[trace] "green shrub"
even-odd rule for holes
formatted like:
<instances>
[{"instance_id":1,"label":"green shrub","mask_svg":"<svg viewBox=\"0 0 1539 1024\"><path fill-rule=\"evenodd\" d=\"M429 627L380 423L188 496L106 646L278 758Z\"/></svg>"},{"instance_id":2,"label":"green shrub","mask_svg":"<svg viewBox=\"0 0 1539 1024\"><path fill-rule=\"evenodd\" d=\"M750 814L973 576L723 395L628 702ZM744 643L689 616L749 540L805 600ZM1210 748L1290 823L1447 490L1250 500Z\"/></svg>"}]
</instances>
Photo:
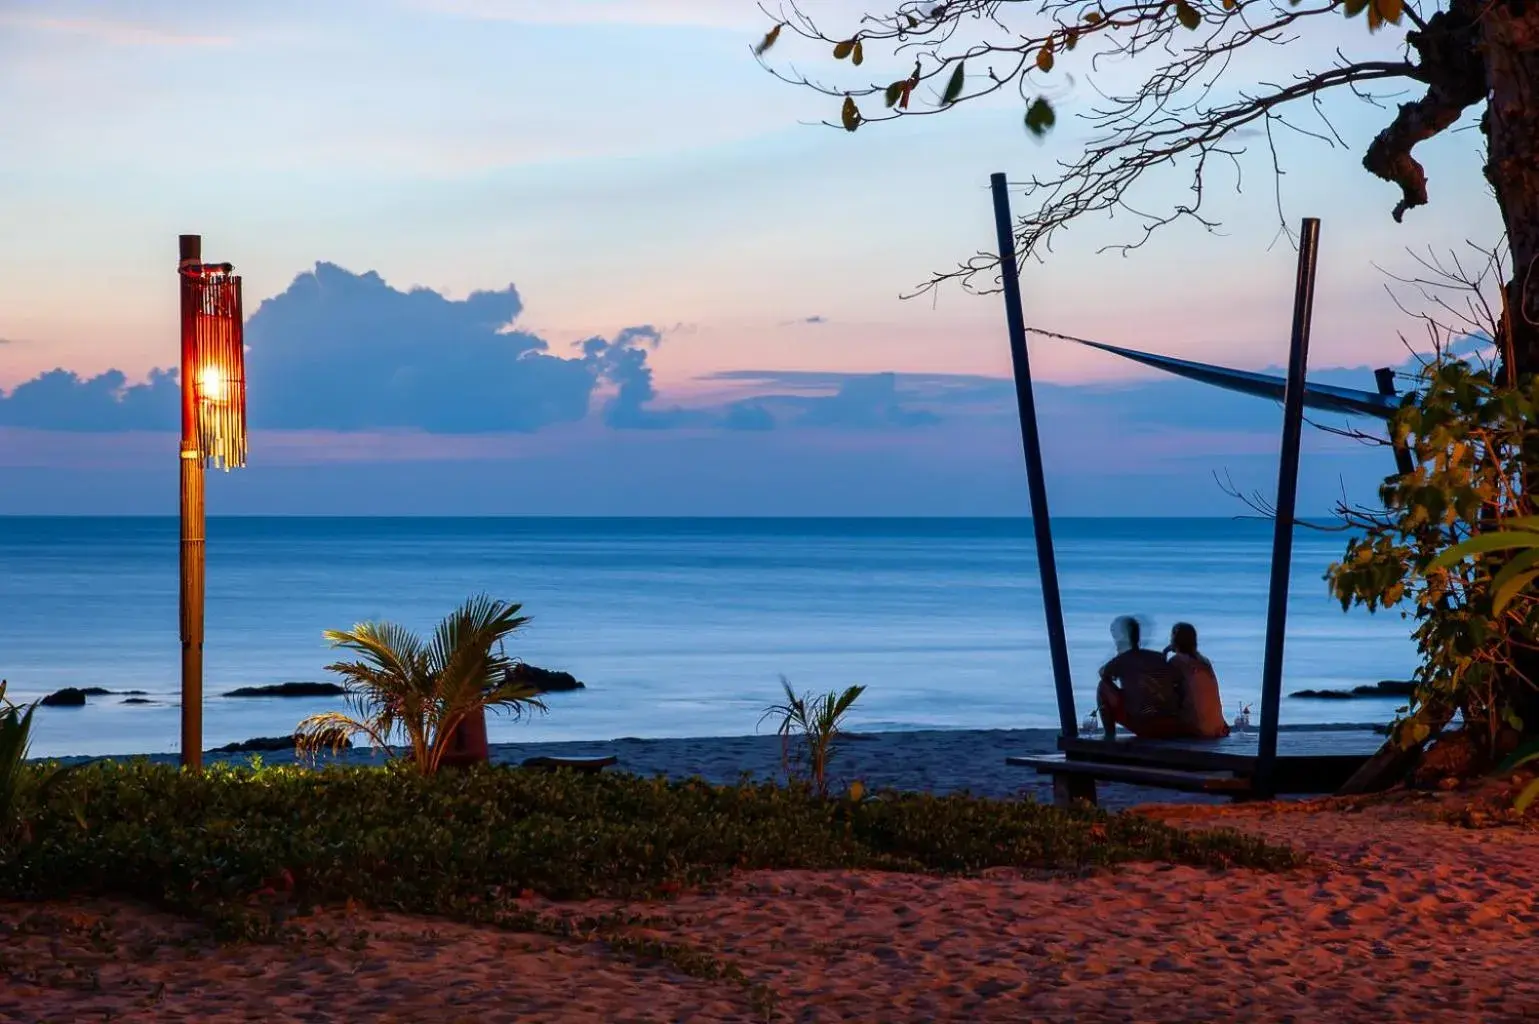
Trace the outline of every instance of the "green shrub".
<instances>
[{"instance_id":1,"label":"green shrub","mask_svg":"<svg viewBox=\"0 0 1539 1024\"><path fill-rule=\"evenodd\" d=\"M1457 712L1477 755L1470 763L1473 771L1494 765L1511 743L1503 743L1504 731L1525 738L1539 736L1539 597L1506 556L1463 559L1471 541L1538 514L1530 473L1539 458L1539 377L1524 378L1516 388L1500 384L1492 372L1458 359L1442 359L1424 367L1416 393L1406 397L1390 423L1390 436L1407 447L1414 464L1411 472L1388 477L1379 491L1383 510L1344 509L1345 519L1354 531L1341 561L1331 566L1325 578L1341 606L1393 611L1410 620L1421 663L1415 673L1416 693L1393 731L1403 747L1419 747ZM1474 540L1475 550L1493 542Z\"/></svg>"},{"instance_id":2,"label":"green shrub","mask_svg":"<svg viewBox=\"0 0 1539 1024\"><path fill-rule=\"evenodd\" d=\"M1149 858L1202 865L1285 869L1301 863L1297 853L1230 832L1189 833L1138 818L960 796L940 797L892 793L861 802L821 799L806 786L736 785L488 767L424 776L404 763L390 768L210 767L200 775L139 761L95 763L73 772L24 810L31 824L31 841L0 849L0 898L40 899L92 895L140 898L220 924L249 928L253 913L356 902L376 908L453 916L473 915L532 890L550 898L639 897L717 878L732 868L876 868L957 873L1002 865L1073 869Z\"/></svg>"}]
</instances>

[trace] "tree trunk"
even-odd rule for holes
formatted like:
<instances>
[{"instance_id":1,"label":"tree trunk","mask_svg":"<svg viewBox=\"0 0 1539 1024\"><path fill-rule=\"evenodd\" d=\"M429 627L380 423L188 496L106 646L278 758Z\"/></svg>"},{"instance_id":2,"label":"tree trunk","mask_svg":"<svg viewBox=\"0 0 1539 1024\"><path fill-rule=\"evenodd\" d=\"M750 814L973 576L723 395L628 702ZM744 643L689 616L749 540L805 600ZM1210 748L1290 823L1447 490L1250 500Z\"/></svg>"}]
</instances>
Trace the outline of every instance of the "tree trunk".
<instances>
[{"instance_id":1,"label":"tree trunk","mask_svg":"<svg viewBox=\"0 0 1539 1024\"><path fill-rule=\"evenodd\" d=\"M1507 320L1504 333L1504 365L1511 381L1539 371L1539 3L1532 0L1500 0L1483 13L1481 21L1484 59L1489 89L1484 127L1489 141L1486 175L1493 188L1507 232L1514 276L1507 286Z\"/></svg>"}]
</instances>

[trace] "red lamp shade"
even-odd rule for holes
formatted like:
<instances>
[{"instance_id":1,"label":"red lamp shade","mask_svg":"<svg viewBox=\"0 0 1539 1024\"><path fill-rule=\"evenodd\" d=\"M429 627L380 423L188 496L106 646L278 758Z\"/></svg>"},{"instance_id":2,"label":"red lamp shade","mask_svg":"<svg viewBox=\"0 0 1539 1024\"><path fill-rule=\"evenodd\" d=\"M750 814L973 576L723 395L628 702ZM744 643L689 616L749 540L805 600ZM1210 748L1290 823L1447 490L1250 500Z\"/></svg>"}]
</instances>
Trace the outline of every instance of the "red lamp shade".
<instances>
[{"instance_id":1,"label":"red lamp shade","mask_svg":"<svg viewBox=\"0 0 1539 1024\"><path fill-rule=\"evenodd\" d=\"M205 466L211 462L225 469L244 466L247 452L246 407L241 278L232 274L230 264L185 263L181 269L183 438L192 443L184 457L201 459Z\"/></svg>"}]
</instances>

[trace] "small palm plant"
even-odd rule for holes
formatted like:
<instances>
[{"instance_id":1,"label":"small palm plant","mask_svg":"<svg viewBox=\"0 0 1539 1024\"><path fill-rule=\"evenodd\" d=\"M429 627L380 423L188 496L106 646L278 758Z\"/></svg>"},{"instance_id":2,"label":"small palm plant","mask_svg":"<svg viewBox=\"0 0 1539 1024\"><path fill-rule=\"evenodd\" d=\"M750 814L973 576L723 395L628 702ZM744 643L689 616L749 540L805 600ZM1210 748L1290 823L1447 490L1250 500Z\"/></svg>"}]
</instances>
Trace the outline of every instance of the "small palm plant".
<instances>
[{"instance_id":1,"label":"small palm plant","mask_svg":"<svg viewBox=\"0 0 1539 1024\"><path fill-rule=\"evenodd\" d=\"M79 766L55 767L40 770L29 776L25 764L30 745L32 723L36 704L18 705L7 698L7 681L0 678L0 845L19 830L24 839L29 833L27 822L21 818L23 790L33 804L44 799L54 787Z\"/></svg>"},{"instance_id":2,"label":"small palm plant","mask_svg":"<svg viewBox=\"0 0 1539 1024\"><path fill-rule=\"evenodd\" d=\"M530 710L546 710L534 688L510 683L512 662L501 653L501 642L530 621L519 613L522 606L481 595L472 598L443 620L428 639L392 622L365 622L344 631L328 630L323 634L334 646L356 653L360 659L326 666L343 677L351 712L324 712L305 719L296 729L296 746L302 753L337 748L359 733L368 738L372 745L394 753L393 737L403 734L408 758L423 774L436 773L457 728L469 716L488 709L507 711L517 717Z\"/></svg>"},{"instance_id":3,"label":"small palm plant","mask_svg":"<svg viewBox=\"0 0 1539 1024\"><path fill-rule=\"evenodd\" d=\"M844 734L843 719L864 691L865 686L853 685L841 692L831 692L818 696L796 694L783 676L781 681L785 694L785 703L768 707L759 721L769 718L778 718L777 734L781 737L783 767L789 776L792 772L795 737L801 740L801 757L808 777L819 796L827 796L827 768L835 751L838 738Z\"/></svg>"},{"instance_id":4,"label":"small palm plant","mask_svg":"<svg viewBox=\"0 0 1539 1024\"><path fill-rule=\"evenodd\" d=\"M10 701L6 696L7 681L0 679L0 834L4 833L12 823L22 782L23 765L30 745L30 733L34 709L33 705L21 706Z\"/></svg>"}]
</instances>

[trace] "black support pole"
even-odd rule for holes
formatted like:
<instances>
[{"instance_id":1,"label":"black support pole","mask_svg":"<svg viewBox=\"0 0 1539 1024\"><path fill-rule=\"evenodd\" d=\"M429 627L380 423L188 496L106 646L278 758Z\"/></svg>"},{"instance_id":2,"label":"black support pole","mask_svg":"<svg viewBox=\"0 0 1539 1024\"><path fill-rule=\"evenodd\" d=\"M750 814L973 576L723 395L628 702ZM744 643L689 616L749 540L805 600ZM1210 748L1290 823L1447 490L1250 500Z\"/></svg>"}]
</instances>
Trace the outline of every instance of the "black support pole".
<instances>
[{"instance_id":1,"label":"black support pole","mask_svg":"<svg viewBox=\"0 0 1539 1024\"><path fill-rule=\"evenodd\" d=\"M1320 221L1316 218L1303 219L1298 258L1294 310L1284 402L1283 425L1262 678L1262 700L1258 756L1254 786L1257 795L1267 799L1275 795L1276 763L1288 593L1291 570L1292 539L1296 509L1299 461L1309 343L1318 251Z\"/></svg>"},{"instance_id":2,"label":"black support pole","mask_svg":"<svg viewBox=\"0 0 1539 1024\"><path fill-rule=\"evenodd\" d=\"M1407 445L1397 442L1391 437L1392 447L1397 469L1400 475L1406 475L1414 471L1415 465ZM1395 382L1395 374L1392 368L1385 367L1375 370L1375 381L1379 393L1386 396L1395 396L1397 392Z\"/></svg>"},{"instance_id":3,"label":"black support pole","mask_svg":"<svg viewBox=\"0 0 1539 1024\"><path fill-rule=\"evenodd\" d=\"M1005 173L995 173L990 177L999 248L1001 274L1025 462L1036 551L1062 735L1066 738L1077 738L1078 730L1058 581L1027 348L1011 214Z\"/></svg>"}]
</instances>

